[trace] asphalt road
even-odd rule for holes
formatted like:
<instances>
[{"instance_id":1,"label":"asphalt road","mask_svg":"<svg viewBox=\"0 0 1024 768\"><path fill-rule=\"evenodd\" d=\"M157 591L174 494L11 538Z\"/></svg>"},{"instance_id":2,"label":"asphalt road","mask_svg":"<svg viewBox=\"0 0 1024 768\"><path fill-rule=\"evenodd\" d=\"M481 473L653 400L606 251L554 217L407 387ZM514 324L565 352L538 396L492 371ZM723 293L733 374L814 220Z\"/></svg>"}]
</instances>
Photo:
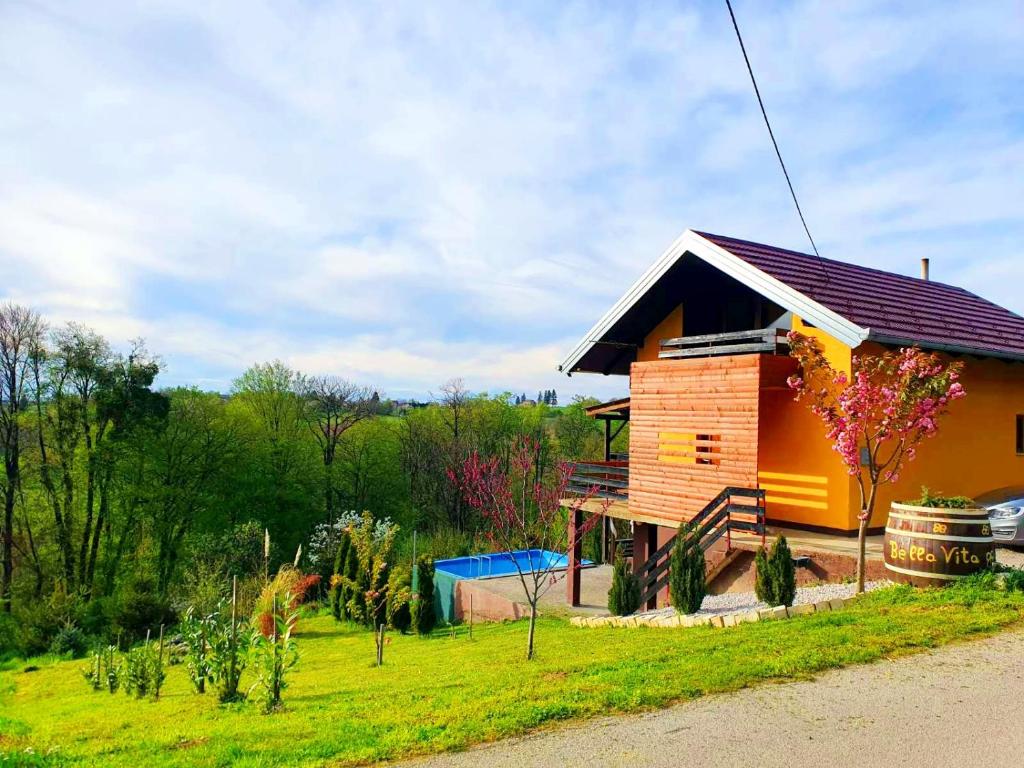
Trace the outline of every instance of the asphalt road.
<instances>
[{"instance_id":1,"label":"asphalt road","mask_svg":"<svg viewBox=\"0 0 1024 768\"><path fill-rule=\"evenodd\" d=\"M1015 631L984 640L946 647L936 651L827 673L812 681L762 686L731 694L712 696L650 714L606 718L458 753L417 761L413 765L450 768L474 767L579 766L586 768L654 766L756 766L760 768L812 766L855 766L859 768L932 768L955 765L996 767L1024 765L1024 632Z\"/></svg>"}]
</instances>

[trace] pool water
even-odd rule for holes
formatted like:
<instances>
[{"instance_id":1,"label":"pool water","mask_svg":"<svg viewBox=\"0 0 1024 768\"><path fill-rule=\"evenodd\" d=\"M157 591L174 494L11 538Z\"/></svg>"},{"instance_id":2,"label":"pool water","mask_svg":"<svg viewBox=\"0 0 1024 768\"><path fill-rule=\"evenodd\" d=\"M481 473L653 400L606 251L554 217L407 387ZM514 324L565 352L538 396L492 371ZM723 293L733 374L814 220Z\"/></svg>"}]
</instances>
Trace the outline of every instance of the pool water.
<instances>
[{"instance_id":1,"label":"pool water","mask_svg":"<svg viewBox=\"0 0 1024 768\"><path fill-rule=\"evenodd\" d=\"M515 575L521 572L554 569L566 569L568 565L567 555L540 549L531 549L453 558L435 561L434 565L437 572L442 572L457 579L479 579ZM593 565L591 561L582 560L581 566Z\"/></svg>"}]
</instances>

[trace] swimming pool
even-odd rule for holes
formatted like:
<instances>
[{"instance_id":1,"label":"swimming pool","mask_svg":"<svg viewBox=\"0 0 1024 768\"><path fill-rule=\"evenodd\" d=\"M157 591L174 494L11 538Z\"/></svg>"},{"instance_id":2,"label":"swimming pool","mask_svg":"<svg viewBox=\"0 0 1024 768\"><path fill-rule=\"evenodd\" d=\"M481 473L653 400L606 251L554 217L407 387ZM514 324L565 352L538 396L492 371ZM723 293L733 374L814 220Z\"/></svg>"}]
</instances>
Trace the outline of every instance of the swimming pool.
<instances>
[{"instance_id":1,"label":"swimming pool","mask_svg":"<svg viewBox=\"0 0 1024 768\"><path fill-rule=\"evenodd\" d=\"M518 574L520 570L526 572L551 569L555 570L566 569L568 565L568 556L556 552L538 549L531 549L453 558L434 561L435 571L444 573L457 579L484 579ZM594 564L588 560L582 560L581 565L586 566Z\"/></svg>"}]
</instances>

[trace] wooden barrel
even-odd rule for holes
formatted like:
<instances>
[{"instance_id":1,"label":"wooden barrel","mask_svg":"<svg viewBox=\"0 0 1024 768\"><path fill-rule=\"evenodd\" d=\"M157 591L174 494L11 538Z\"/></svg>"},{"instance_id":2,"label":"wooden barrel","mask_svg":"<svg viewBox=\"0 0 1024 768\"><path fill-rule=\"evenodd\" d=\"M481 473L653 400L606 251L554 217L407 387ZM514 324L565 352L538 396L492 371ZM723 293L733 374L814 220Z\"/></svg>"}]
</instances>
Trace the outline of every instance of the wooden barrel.
<instances>
[{"instance_id":1,"label":"wooden barrel","mask_svg":"<svg viewBox=\"0 0 1024 768\"><path fill-rule=\"evenodd\" d=\"M939 585L973 574L994 564L995 554L992 534L987 510L977 508L967 509L934 508L892 503L884 539L884 562L893 580L918 586Z\"/></svg>"}]
</instances>

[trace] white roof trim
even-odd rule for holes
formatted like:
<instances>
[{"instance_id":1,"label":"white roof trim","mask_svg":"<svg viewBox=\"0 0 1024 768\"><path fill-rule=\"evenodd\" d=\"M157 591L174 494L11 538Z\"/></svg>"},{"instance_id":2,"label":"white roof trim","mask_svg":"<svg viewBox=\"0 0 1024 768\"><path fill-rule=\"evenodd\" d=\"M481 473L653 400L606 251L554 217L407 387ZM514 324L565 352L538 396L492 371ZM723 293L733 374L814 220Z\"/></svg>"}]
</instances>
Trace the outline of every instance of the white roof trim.
<instances>
[{"instance_id":1,"label":"white roof trim","mask_svg":"<svg viewBox=\"0 0 1024 768\"><path fill-rule=\"evenodd\" d=\"M860 327L726 250L689 229L684 232L605 314L580 341L559 367L560 371L571 373L574 366L647 292L684 254L691 253L787 310L793 312L851 348L855 348L869 336L870 329Z\"/></svg>"}]
</instances>

